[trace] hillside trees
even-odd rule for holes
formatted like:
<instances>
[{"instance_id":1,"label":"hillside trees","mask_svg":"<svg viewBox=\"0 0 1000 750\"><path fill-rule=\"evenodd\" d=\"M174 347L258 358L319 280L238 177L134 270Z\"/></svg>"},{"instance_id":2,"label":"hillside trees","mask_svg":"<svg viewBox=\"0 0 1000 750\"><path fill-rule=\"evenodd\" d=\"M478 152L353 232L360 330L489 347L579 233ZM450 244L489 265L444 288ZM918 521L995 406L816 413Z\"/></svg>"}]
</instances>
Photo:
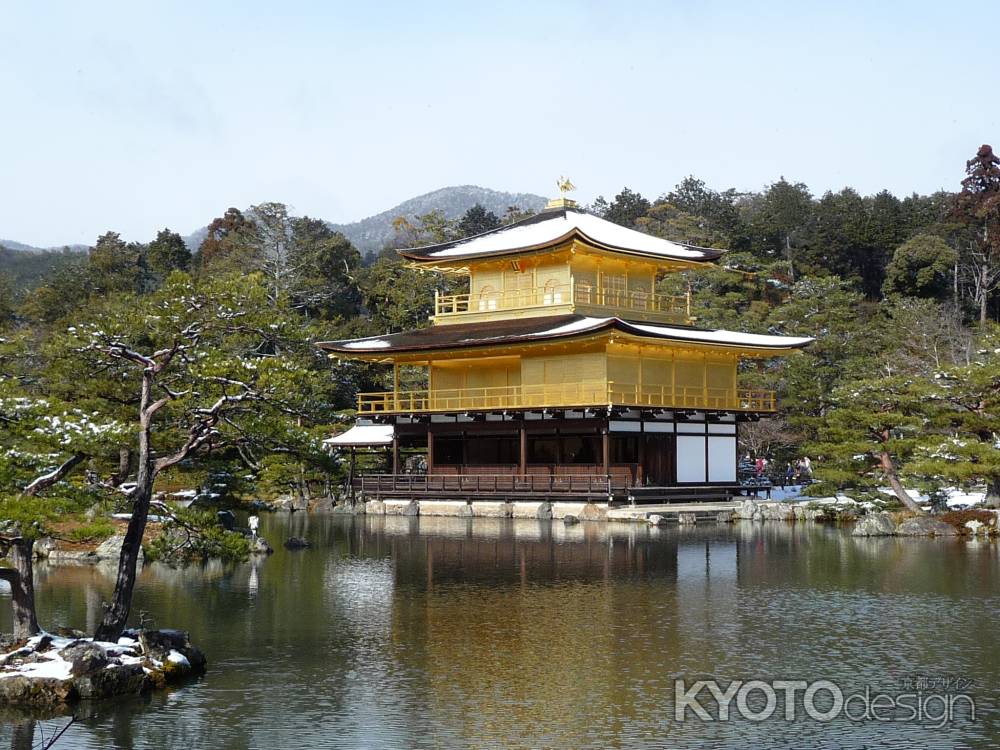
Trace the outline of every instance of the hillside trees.
<instances>
[{"instance_id":1,"label":"hillside trees","mask_svg":"<svg viewBox=\"0 0 1000 750\"><path fill-rule=\"evenodd\" d=\"M726 247L732 250L746 250L748 246L745 235L745 227L741 217L738 202L741 196L735 189L718 192L707 187L705 182L692 176L687 176L675 188L656 202L670 204L690 215L697 217L702 222L705 230L728 239Z\"/></svg>"},{"instance_id":2,"label":"hillside trees","mask_svg":"<svg viewBox=\"0 0 1000 750\"><path fill-rule=\"evenodd\" d=\"M144 247L137 243L128 243L121 239L119 233L110 231L99 237L88 257L87 270L87 279L91 288L91 293L102 295L117 293L141 293L149 290L152 283Z\"/></svg>"},{"instance_id":3,"label":"hillside trees","mask_svg":"<svg viewBox=\"0 0 1000 750\"><path fill-rule=\"evenodd\" d=\"M988 317L988 308L991 297L1000 285L1000 159L995 155L991 146L984 144L978 150L975 156L966 163L966 176L962 181L962 188L955 205L955 216L972 230L967 247L966 262L980 321L985 322Z\"/></svg>"},{"instance_id":4,"label":"hillside trees","mask_svg":"<svg viewBox=\"0 0 1000 750\"><path fill-rule=\"evenodd\" d=\"M499 227L501 223L496 215L478 203L468 209L459 221L457 227L459 235L464 238L480 234Z\"/></svg>"},{"instance_id":5,"label":"hillside trees","mask_svg":"<svg viewBox=\"0 0 1000 750\"><path fill-rule=\"evenodd\" d=\"M706 220L682 210L666 200L657 200L636 223L639 228L653 235L679 243L705 247L717 247L724 248L727 242L726 235L713 229Z\"/></svg>"},{"instance_id":6,"label":"hillside trees","mask_svg":"<svg viewBox=\"0 0 1000 750\"><path fill-rule=\"evenodd\" d=\"M646 215L651 206L650 201L637 192L625 186L610 203L604 203L605 207L602 213L603 218L629 228L634 227L640 218ZM597 201L604 202L603 197L599 197Z\"/></svg>"},{"instance_id":7,"label":"hillside trees","mask_svg":"<svg viewBox=\"0 0 1000 750\"><path fill-rule=\"evenodd\" d=\"M355 314L359 300L355 273L361 264L360 254L342 234L335 232L323 221L307 217L293 217L284 203L268 202L252 206L245 214L232 208L209 225L208 232L198 251L197 264L203 274L223 274L256 271L268 280L269 294L272 304L285 297L293 307L311 315L328 319Z\"/></svg>"},{"instance_id":8,"label":"hillside trees","mask_svg":"<svg viewBox=\"0 0 1000 750\"><path fill-rule=\"evenodd\" d=\"M147 250L147 264L149 271L155 278L158 283L162 283L171 272L176 270L185 271L190 270L192 255L181 236L175 232L165 228L159 231L155 239L149 243Z\"/></svg>"},{"instance_id":9,"label":"hillside trees","mask_svg":"<svg viewBox=\"0 0 1000 750\"><path fill-rule=\"evenodd\" d=\"M791 281L796 279L793 247L797 246L812 210L812 198L807 186L802 183L790 183L783 176L748 204L747 220L752 246L755 252L766 257L784 258L788 264Z\"/></svg>"},{"instance_id":10,"label":"hillside trees","mask_svg":"<svg viewBox=\"0 0 1000 750\"><path fill-rule=\"evenodd\" d=\"M0 271L0 332L12 324L14 320L16 310L15 301L15 292L14 285L10 277Z\"/></svg>"},{"instance_id":11,"label":"hillside trees","mask_svg":"<svg viewBox=\"0 0 1000 750\"><path fill-rule=\"evenodd\" d=\"M925 234L919 234L896 248L886 269L882 290L886 295L899 294L918 297L944 298L950 291L953 269L958 259L958 253L939 237Z\"/></svg>"}]
</instances>

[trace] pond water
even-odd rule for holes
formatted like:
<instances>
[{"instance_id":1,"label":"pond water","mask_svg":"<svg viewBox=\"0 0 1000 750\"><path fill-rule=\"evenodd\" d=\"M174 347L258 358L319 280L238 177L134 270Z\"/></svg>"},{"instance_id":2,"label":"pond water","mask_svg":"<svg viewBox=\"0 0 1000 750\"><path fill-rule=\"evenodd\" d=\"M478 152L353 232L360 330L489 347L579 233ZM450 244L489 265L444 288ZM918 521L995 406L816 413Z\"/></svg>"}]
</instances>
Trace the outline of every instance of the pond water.
<instances>
[{"instance_id":1,"label":"pond water","mask_svg":"<svg viewBox=\"0 0 1000 750\"><path fill-rule=\"evenodd\" d=\"M1000 552L996 543L854 538L839 530L815 525L749 524L658 529L620 525L474 519L295 516L264 516L262 532L277 549L271 558L240 565L207 564L179 570L152 564L141 572L133 611L158 627L186 628L209 657L209 674L195 683L151 698L83 708L56 748L663 748L733 748L1000 747L1000 640ZM806 716L799 691L793 720L786 721L781 691L775 715L761 722L740 716L733 701L729 721L701 722L689 708L683 721L674 718L677 679L721 681L830 680L847 696L869 688L875 693L968 693L977 704L974 722L965 703L955 702L952 721L815 720ZM112 584L112 569L42 566L37 573L41 622L92 630ZM311 549L287 552L279 543L292 534L311 540ZM51 737L67 719L39 720L34 730ZM764 689L746 694L750 711L766 707ZM0 601L0 628L10 631L9 605ZM14 727L0 726L0 746L10 746ZM698 698L712 716L719 712L706 690ZM816 710L829 708L829 691L815 697Z\"/></svg>"}]
</instances>

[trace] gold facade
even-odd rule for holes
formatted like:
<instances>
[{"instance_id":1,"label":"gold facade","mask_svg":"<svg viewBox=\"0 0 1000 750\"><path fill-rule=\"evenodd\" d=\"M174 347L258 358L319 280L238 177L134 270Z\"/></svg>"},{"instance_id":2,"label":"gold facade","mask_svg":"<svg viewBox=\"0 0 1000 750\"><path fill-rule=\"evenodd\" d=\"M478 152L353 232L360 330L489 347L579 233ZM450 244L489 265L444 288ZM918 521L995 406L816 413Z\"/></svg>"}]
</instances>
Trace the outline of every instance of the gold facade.
<instances>
[{"instance_id":1,"label":"gold facade","mask_svg":"<svg viewBox=\"0 0 1000 750\"><path fill-rule=\"evenodd\" d=\"M651 343L647 337L607 332L560 342L525 339L514 344L433 351L359 352L356 357L394 365L393 387L391 391L358 394L358 411L361 415L527 408L560 408L598 406L637 406L755 412L776 411L775 393L741 388L736 375L741 357L757 358L788 354L787 349L718 344L704 341ZM504 258L442 258L416 266L468 276L469 293L435 297L434 326L477 323L488 329L489 323L514 319L579 315L597 318L619 318L636 323L682 326L691 325L690 296L666 296L655 291L660 275L704 265L674 258L655 258L605 250L574 239L554 248L524 251ZM400 387L400 368L417 366L422 376Z\"/></svg>"},{"instance_id":2,"label":"gold facade","mask_svg":"<svg viewBox=\"0 0 1000 750\"><path fill-rule=\"evenodd\" d=\"M496 320L577 313L598 317L616 316L632 320L665 324L688 324L692 322L690 314L690 295L676 296L658 294L655 290L657 276L664 266L647 260L624 259L586 251L586 246L577 241L553 252L511 260L470 263L460 271L468 272L470 292L457 295L435 295L435 324L486 322Z\"/></svg>"},{"instance_id":3,"label":"gold facade","mask_svg":"<svg viewBox=\"0 0 1000 750\"><path fill-rule=\"evenodd\" d=\"M617 342L611 337L604 341L579 342L559 346L525 347L521 353L502 356L474 357L458 352L419 363L425 373L424 387L360 394L357 407L360 414L397 413L544 407L600 406L637 406L691 408L759 412L775 411L776 405L773 392L739 388L737 377L738 354L730 352L690 351L664 345L656 346Z\"/></svg>"}]
</instances>

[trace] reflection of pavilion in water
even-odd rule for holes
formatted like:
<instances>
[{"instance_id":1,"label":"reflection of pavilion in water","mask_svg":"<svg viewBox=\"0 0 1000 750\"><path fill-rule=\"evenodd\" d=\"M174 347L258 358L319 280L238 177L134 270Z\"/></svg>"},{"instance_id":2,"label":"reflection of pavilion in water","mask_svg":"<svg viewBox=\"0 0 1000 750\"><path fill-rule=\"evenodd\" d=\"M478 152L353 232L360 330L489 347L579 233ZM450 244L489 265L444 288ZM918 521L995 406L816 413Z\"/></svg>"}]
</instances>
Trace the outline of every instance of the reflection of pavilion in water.
<instances>
[{"instance_id":1,"label":"reflection of pavilion in water","mask_svg":"<svg viewBox=\"0 0 1000 750\"><path fill-rule=\"evenodd\" d=\"M687 581L697 578L735 581L738 571L738 536L725 526L666 530L635 524L582 523L571 527L544 521L476 517L465 519L431 517L371 516L351 520L347 548L353 557L391 559L395 585L466 583L520 583L569 580L602 581L656 578L668 581Z\"/></svg>"},{"instance_id":2,"label":"reflection of pavilion in water","mask_svg":"<svg viewBox=\"0 0 1000 750\"><path fill-rule=\"evenodd\" d=\"M519 737L532 746L583 746L590 721L612 722L622 727L647 725L663 717L673 678L666 667L675 655L702 660L697 668L709 673L714 667L711 649L699 655L689 647L708 608L720 619L734 615L738 547L729 527L662 530L645 526L585 523L569 527L549 522L496 519L411 518L378 516L356 520L367 547L360 554L392 559L394 590L390 638L395 658L405 674L419 674L420 694L412 696L411 717L401 720L452 727L461 743L476 746L502 744L503 738Z\"/></svg>"}]
</instances>

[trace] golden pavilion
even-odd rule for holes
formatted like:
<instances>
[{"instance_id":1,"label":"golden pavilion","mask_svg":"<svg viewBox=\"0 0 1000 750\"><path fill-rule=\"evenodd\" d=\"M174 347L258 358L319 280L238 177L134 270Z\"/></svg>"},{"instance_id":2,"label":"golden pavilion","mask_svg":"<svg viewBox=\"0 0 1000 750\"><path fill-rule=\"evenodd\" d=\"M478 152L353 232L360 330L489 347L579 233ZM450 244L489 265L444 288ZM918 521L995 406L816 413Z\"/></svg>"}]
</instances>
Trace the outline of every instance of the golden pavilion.
<instances>
[{"instance_id":1,"label":"golden pavilion","mask_svg":"<svg viewBox=\"0 0 1000 750\"><path fill-rule=\"evenodd\" d=\"M393 390L358 394L356 426L327 442L336 447L386 446L391 470L357 478L364 496L526 499L555 496L615 502L737 495L737 435L740 424L776 411L775 393L741 387L737 373L741 359L777 357L807 345L812 339L695 328L689 297L658 294L656 281L665 274L702 267L718 259L723 251L675 243L617 225L588 213L563 196L537 215L469 238L399 251L414 267L468 277L468 294L436 295L431 326L424 329L318 344L333 356L391 365ZM400 451L424 454L419 468L401 464Z\"/></svg>"}]
</instances>

